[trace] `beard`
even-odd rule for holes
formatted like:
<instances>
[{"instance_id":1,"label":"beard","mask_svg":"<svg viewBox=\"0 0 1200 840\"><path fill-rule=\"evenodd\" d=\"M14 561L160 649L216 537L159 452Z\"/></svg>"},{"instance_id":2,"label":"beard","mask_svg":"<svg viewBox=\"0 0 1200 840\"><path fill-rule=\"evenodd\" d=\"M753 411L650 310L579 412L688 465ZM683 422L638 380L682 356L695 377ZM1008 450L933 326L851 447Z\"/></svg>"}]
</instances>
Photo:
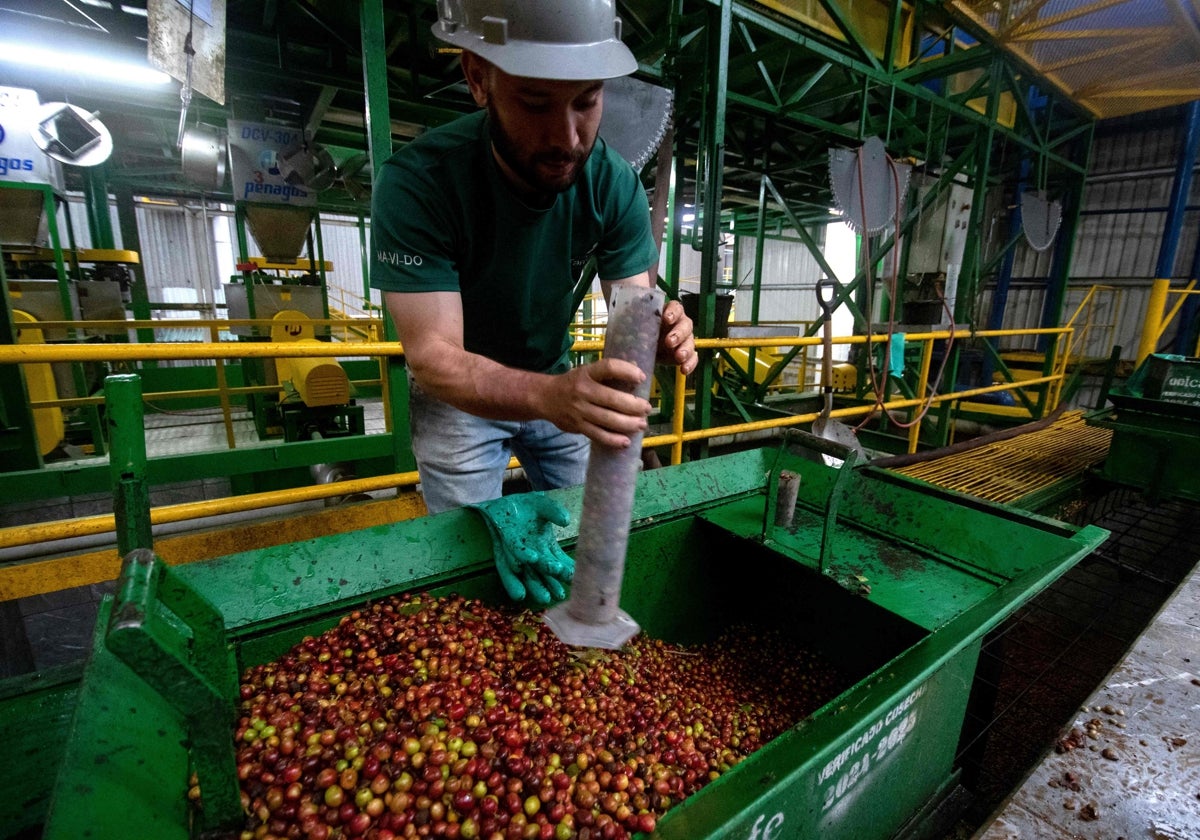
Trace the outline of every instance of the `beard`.
<instances>
[{"instance_id":1,"label":"beard","mask_svg":"<svg viewBox=\"0 0 1200 840\"><path fill-rule=\"evenodd\" d=\"M538 193L547 196L564 192L573 186L594 146L594 136L586 149L578 149L572 152L553 150L531 153L522 150L505 127L495 106L489 100L487 107L492 145L496 153L508 168L528 186Z\"/></svg>"}]
</instances>

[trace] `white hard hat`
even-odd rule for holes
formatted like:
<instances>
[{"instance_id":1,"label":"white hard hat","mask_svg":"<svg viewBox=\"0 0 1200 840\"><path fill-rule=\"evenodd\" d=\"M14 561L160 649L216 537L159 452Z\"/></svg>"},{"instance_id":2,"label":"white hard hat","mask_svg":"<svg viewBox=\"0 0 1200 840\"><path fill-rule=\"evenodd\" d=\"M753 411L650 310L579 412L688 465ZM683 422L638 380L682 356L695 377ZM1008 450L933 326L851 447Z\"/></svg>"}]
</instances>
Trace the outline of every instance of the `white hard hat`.
<instances>
[{"instance_id":1,"label":"white hard hat","mask_svg":"<svg viewBox=\"0 0 1200 840\"><path fill-rule=\"evenodd\" d=\"M638 68L631 51L621 42L621 19L615 14L615 0L438 0L439 21L431 31L440 40L476 54L513 76L572 81L608 79L628 75Z\"/></svg>"}]
</instances>

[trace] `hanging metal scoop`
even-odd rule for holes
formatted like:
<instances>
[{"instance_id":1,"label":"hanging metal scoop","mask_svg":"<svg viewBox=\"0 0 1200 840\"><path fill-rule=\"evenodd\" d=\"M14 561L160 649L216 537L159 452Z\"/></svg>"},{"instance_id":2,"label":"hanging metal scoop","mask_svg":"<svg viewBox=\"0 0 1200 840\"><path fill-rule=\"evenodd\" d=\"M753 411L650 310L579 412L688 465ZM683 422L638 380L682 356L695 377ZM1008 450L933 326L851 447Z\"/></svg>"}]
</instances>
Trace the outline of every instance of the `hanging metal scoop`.
<instances>
[{"instance_id":1,"label":"hanging metal scoop","mask_svg":"<svg viewBox=\"0 0 1200 840\"><path fill-rule=\"evenodd\" d=\"M1037 251L1044 251L1053 243L1060 225L1062 213L1061 202L1048 200L1045 191L1034 192L1026 190L1021 195L1020 202L1022 229L1031 247Z\"/></svg>"},{"instance_id":2,"label":"hanging metal scoop","mask_svg":"<svg viewBox=\"0 0 1200 840\"><path fill-rule=\"evenodd\" d=\"M621 77L604 81L604 107L599 132L606 142L620 153L639 172L658 149L671 122L673 102L673 93L670 89L648 83L632 77Z\"/></svg>"},{"instance_id":3,"label":"hanging metal scoop","mask_svg":"<svg viewBox=\"0 0 1200 840\"><path fill-rule=\"evenodd\" d=\"M845 424L830 417L832 409L832 317L836 286L830 278L823 278L817 283L816 291L823 318L823 338L822 379L824 398L824 405L820 416L813 422L812 433L818 437L833 441L855 452L860 461L864 455L864 451L853 430ZM827 465L833 465L841 461L828 455L821 455Z\"/></svg>"},{"instance_id":4,"label":"hanging metal scoop","mask_svg":"<svg viewBox=\"0 0 1200 840\"><path fill-rule=\"evenodd\" d=\"M859 148L830 147L829 152L829 177L835 204L851 227L860 234L872 234L880 232L897 217L906 191L911 169L909 165L896 163L889 157L882 141L877 137L868 137Z\"/></svg>"}]
</instances>

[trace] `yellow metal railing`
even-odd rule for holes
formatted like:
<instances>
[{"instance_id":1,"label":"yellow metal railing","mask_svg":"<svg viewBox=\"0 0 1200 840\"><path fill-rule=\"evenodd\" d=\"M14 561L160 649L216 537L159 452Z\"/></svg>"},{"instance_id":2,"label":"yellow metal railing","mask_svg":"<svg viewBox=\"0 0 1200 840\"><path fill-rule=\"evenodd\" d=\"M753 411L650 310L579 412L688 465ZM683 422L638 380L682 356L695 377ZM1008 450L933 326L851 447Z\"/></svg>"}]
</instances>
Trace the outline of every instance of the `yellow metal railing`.
<instances>
[{"instance_id":1,"label":"yellow metal railing","mask_svg":"<svg viewBox=\"0 0 1200 840\"><path fill-rule=\"evenodd\" d=\"M321 345L303 344L291 347L288 352L275 352L291 343L281 342L220 342L220 332L243 327L268 329L273 325L287 322L286 318L275 319L208 319L136 320L42 321L32 322L29 327L43 330L66 329L111 330L175 329L186 328L203 329L209 331L209 342L118 344L120 343L28 345L24 346L93 348L83 359L62 359L58 361L83 361L214 360L217 384L215 388L144 393L143 401L148 404L173 400L216 397L220 405L228 447L236 448L233 420L233 398L250 394L278 393L279 385L231 386L226 379L225 362L231 358L271 358L323 356L332 354L312 351L315 346L338 348L340 352L331 355L342 357L373 355L362 351L362 344L375 345L382 330L382 319L308 319L304 322L316 327L342 328L346 341ZM232 354L205 351L181 355L124 357L110 348L150 347L213 348L243 348ZM91 396L29 402L32 409L81 407L103 403L103 396ZM386 376L381 357L379 378L350 380L352 386L386 387ZM247 352L241 350L250 346L257 349ZM294 352L297 346L305 352ZM271 352L260 352L267 347Z\"/></svg>"},{"instance_id":2,"label":"yellow metal railing","mask_svg":"<svg viewBox=\"0 0 1200 840\"><path fill-rule=\"evenodd\" d=\"M1166 329L1183 307L1188 296L1200 294L1200 290L1195 289L1198 280L1192 279L1183 290L1174 290L1170 288L1171 281L1167 279L1155 279L1152 285L1137 355L1135 363L1139 365L1151 354L1156 351L1158 344ZM1168 311L1167 306L1171 295L1177 295L1178 299Z\"/></svg>"},{"instance_id":3,"label":"yellow metal railing","mask_svg":"<svg viewBox=\"0 0 1200 840\"><path fill-rule=\"evenodd\" d=\"M377 342L351 349L345 344L326 343L214 342L209 343L77 344L0 345L0 364L106 361L117 362L215 359L219 365L229 359L284 357L327 357L369 355L385 359L403 355L403 346L394 342ZM415 471L286 490L152 509L151 524L177 522L292 503L415 485L418 479ZM818 418L819 412L685 431L686 377L676 368L671 431L648 437L642 442L645 447L671 446L671 465L682 463L684 444L749 432L804 426ZM974 396L1042 384L1061 387L1066 368L1057 366L1050 376L910 399L890 399L880 405L871 404L835 409L830 416L844 420L862 419L878 410L899 411L918 409L917 418L908 429L908 452L916 452L923 407L967 399ZM0 548L113 532L115 525L111 515L0 529ZM822 343L819 337L787 338L697 339L698 350L761 347L809 347ZM924 345L915 393L927 394L934 342L950 339L948 331L907 334L906 341ZM1025 335L1057 336L1069 343L1071 327L1025 330L992 330L970 333L969 339ZM887 335L834 337L835 344L887 344ZM575 342L574 352L601 352L602 341ZM247 392L223 385L223 407L227 408L229 394ZM0 569L0 597L4 597L9 571ZM234 322L200 322L217 330ZM509 467L520 466L514 458ZM172 327L188 324L174 321ZM36 580L54 580L54 575Z\"/></svg>"},{"instance_id":4,"label":"yellow metal railing","mask_svg":"<svg viewBox=\"0 0 1200 840\"><path fill-rule=\"evenodd\" d=\"M1123 307L1124 293L1120 287L1103 284L1092 284L1074 312L1064 325L1073 329L1074 333L1069 343L1074 353L1067 353L1070 362L1084 361L1088 358L1107 359L1116 343L1116 332L1119 322L1118 316ZM1108 321L1102 322L1098 320L1101 307L1105 304L1106 297L1109 314ZM1090 341L1101 351L1084 357L1084 350Z\"/></svg>"},{"instance_id":5,"label":"yellow metal railing","mask_svg":"<svg viewBox=\"0 0 1200 840\"><path fill-rule=\"evenodd\" d=\"M347 344L321 343L307 344L257 342L221 342L217 343L73 344L0 345L0 364L107 361L116 362L213 359L219 361L247 358L369 356L384 358L403 355L403 347L397 342L376 342L350 350ZM817 413L683 432L683 411L674 412L675 428L671 434L657 436L647 441L647 445L673 445L740 432L800 425L815 420ZM910 399L894 399L884 402L878 409L896 410L965 399L973 396L1062 381L1066 371L1058 364L1049 376ZM697 339L696 344L698 350L761 347L809 347L822 343L819 337L773 338ZM906 334L906 342L924 345L923 359L914 393L927 393L932 344L952 337L948 331ZM1068 327L1021 330L986 330L955 334L957 339L1037 335L1058 336L1068 341L1073 330ZM834 337L833 343L841 345L886 344L887 335ZM835 410L834 417L858 417L877 410L877 406L870 404ZM579 353L600 352L604 345L600 340L574 343L573 351ZM676 399L686 398L683 375L676 371ZM920 425L914 425L910 451L914 451Z\"/></svg>"}]
</instances>

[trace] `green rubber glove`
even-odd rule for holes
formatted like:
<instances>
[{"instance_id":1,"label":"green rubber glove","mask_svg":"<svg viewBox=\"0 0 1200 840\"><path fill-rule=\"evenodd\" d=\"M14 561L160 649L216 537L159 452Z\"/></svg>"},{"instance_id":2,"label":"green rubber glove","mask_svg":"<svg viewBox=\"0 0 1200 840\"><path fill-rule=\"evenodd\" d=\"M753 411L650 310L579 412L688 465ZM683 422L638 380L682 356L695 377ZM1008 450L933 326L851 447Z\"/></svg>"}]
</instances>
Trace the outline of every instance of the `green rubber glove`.
<instances>
[{"instance_id":1,"label":"green rubber glove","mask_svg":"<svg viewBox=\"0 0 1200 840\"><path fill-rule=\"evenodd\" d=\"M507 496L468 506L481 514L491 534L497 571L507 593L515 600L529 599L543 606L566 597L565 585L573 579L575 561L560 548L552 526L566 526L570 520L569 512L559 503L538 492Z\"/></svg>"}]
</instances>

